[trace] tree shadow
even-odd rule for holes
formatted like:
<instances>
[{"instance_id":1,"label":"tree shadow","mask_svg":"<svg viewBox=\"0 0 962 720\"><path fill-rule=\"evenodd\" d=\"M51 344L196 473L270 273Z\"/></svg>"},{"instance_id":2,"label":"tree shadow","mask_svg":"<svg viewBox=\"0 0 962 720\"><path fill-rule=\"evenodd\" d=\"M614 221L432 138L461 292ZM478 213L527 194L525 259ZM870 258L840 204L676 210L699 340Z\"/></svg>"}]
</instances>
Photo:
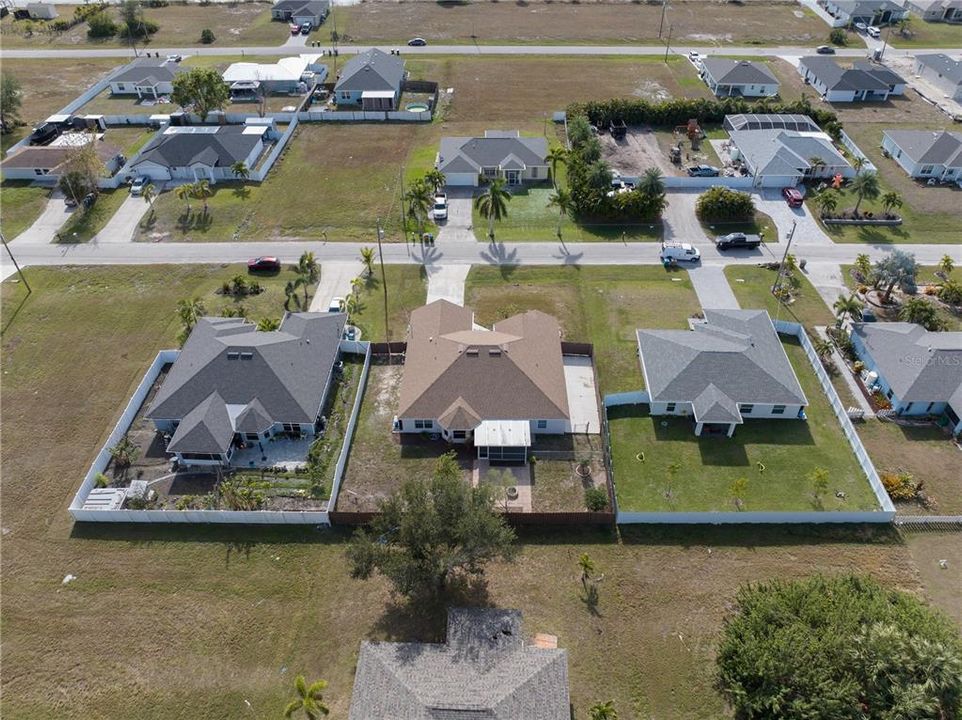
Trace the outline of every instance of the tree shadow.
<instances>
[{"instance_id":1,"label":"tree shadow","mask_svg":"<svg viewBox=\"0 0 962 720\"><path fill-rule=\"evenodd\" d=\"M251 192L250 187L245 185L243 186L239 186L232 189L232 193L235 197L246 200L250 198Z\"/></svg>"},{"instance_id":2,"label":"tree shadow","mask_svg":"<svg viewBox=\"0 0 962 720\"><path fill-rule=\"evenodd\" d=\"M439 595L413 598L392 597L375 623L370 634L374 637L391 641L444 642L446 633L448 609L454 607L494 607L489 594L487 579L482 575L470 575L458 574L450 583L447 589Z\"/></svg>"},{"instance_id":3,"label":"tree shadow","mask_svg":"<svg viewBox=\"0 0 962 720\"><path fill-rule=\"evenodd\" d=\"M584 605L589 614L600 619L603 616L599 609L599 600L600 600L598 587L595 583L591 582L585 586L579 595L579 599Z\"/></svg>"}]
</instances>

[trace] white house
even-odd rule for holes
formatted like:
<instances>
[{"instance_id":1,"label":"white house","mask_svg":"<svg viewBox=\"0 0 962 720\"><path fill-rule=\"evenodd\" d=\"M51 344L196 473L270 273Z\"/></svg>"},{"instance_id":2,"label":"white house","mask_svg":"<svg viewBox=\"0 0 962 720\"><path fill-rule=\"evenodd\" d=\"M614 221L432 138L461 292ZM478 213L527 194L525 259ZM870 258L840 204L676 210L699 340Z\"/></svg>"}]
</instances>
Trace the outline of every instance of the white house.
<instances>
[{"instance_id":1,"label":"white house","mask_svg":"<svg viewBox=\"0 0 962 720\"><path fill-rule=\"evenodd\" d=\"M724 433L730 438L738 425L754 420L796 420L802 418L808 402L767 312L763 310L705 309L705 323L694 324L691 330L637 330L639 354L651 415L672 415L692 418L695 434Z\"/></svg>"},{"instance_id":2,"label":"white house","mask_svg":"<svg viewBox=\"0 0 962 720\"><path fill-rule=\"evenodd\" d=\"M708 57L702 63L701 77L716 97L771 97L778 94L779 83L766 64L750 61Z\"/></svg>"},{"instance_id":3,"label":"white house","mask_svg":"<svg viewBox=\"0 0 962 720\"><path fill-rule=\"evenodd\" d=\"M560 326L555 318L538 311L529 311L498 322L490 331L476 326L472 310L440 299L411 313L395 431L401 433L436 433L450 444L474 443L480 459L525 461L533 436L540 434L562 434L572 431L562 355Z\"/></svg>"},{"instance_id":4,"label":"white house","mask_svg":"<svg viewBox=\"0 0 962 720\"><path fill-rule=\"evenodd\" d=\"M360 109L373 111L380 110L392 111L398 109L402 86L405 76L404 63L399 57L387 54L375 47L356 55L346 62L337 79L334 90L334 98L338 107L347 106L356 106Z\"/></svg>"},{"instance_id":5,"label":"white house","mask_svg":"<svg viewBox=\"0 0 962 720\"><path fill-rule=\"evenodd\" d=\"M935 54L924 54L916 56L915 71L916 75L936 86L949 98L962 103L962 61L956 60L942 53ZM960 29L960 42L962 42L962 29Z\"/></svg>"},{"instance_id":6,"label":"white house","mask_svg":"<svg viewBox=\"0 0 962 720\"><path fill-rule=\"evenodd\" d=\"M8 155L0 164L0 172L5 180L30 180L43 184L54 184L58 182L74 148L90 143L95 143L96 154L105 167L104 180L114 175L124 163L121 149L105 141L104 134L73 132L61 135L47 146L26 146Z\"/></svg>"},{"instance_id":7,"label":"white house","mask_svg":"<svg viewBox=\"0 0 962 720\"><path fill-rule=\"evenodd\" d=\"M144 58L134 63L130 66L111 77L109 85L111 93L117 95L135 95L139 98L147 98L156 99L162 96L170 95L173 91L173 79L179 74L186 71L177 62L155 59Z\"/></svg>"},{"instance_id":8,"label":"white house","mask_svg":"<svg viewBox=\"0 0 962 720\"><path fill-rule=\"evenodd\" d=\"M239 62L231 64L222 75L224 82L228 84L234 97L255 97L262 92L266 94L290 94L308 90L316 83L322 83L326 79L328 71L319 54L303 54L298 56L282 58L274 63Z\"/></svg>"},{"instance_id":9,"label":"white house","mask_svg":"<svg viewBox=\"0 0 962 720\"><path fill-rule=\"evenodd\" d=\"M867 26L881 26L896 23L908 15L907 9L890 0L826 0L825 5L826 11L836 19L832 22L832 27L846 27L861 22Z\"/></svg>"},{"instance_id":10,"label":"white house","mask_svg":"<svg viewBox=\"0 0 962 720\"><path fill-rule=\"evenodd\" d=\"M243 125L201 126L170 126L163 129L144 147L139 157L129 165L129 171L135 175L148 177L154 180L182 180L192 182L203 179L215 183L220 180L233 180L237 178L231 167L241 161L252 171L265 148L265 141L273 130L269 125Z\"/></svg>"},{"instance_id":11,"label":"white house","mask_svg":"<svg viewBox=\"0 0 962 720\"><path fill-rule=\"evenodd\" d=\"M330 10L330 0L280 0L271 7L272 19L284 21L299 25L309 21L314 28L319 27L325 20Z\"/></svg>"},{"instance_id":12,"label":"white house","mask_svg":"<svg viewBox=\"0 0 962 720\"><path fill-rule=\"evenodd\" d=\"M843 68L834 59L818 56L800 58L798 68L806 83L811 84L827 102L887 101L890 96L899 96L904 94L906 82L902 77L885 67L864 61L856 61L851 68Z\"/></svg>"},{"instance_id":13,"label":"white house","mask_svg":"<svg viewBox=\"0 0 962 720\"><path fill-rule=\"evenodd\" d=\"M442 137L435 165L443 173L449 186L477 186L482 178L504 177L508 184L515 185L527 182L542 182L549 179L549 169L547 159L548 149L547 140L543 137L522 137L519 131L500 131L488 130L483 137Z\"/></svg>"},{"instance_id":14,"label":"white house","mask_svg":"<svg viewBox=\"0 0 962 720\"><path fill-rule=\"evenodd\" d=\"M911 177L922 179L932 178L945 182L962 181L962 133L948 131L901 130L885 130L883 134L882 147Z\"/></svg>"},{"instance_id":15,"label":"white house","mask_svg":"<svg viewBox=\"0 0 962 720\"><path fill-rule=\"evenodd\" d=\"M903 7L926 21L935 22L962 23L962 0L906 0Z\"/></svg>"}]
</instances>

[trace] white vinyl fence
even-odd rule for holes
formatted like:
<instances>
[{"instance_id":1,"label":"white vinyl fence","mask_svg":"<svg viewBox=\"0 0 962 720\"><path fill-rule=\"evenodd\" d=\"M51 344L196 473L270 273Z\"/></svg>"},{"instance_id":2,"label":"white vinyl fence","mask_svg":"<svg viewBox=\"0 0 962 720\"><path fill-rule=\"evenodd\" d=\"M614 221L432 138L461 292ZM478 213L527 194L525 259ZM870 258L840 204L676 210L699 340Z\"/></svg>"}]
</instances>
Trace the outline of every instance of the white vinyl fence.
<instances>
[{"instance_id":1,"label":"white vinyl fence","mask_svg":"<svg viewBox=\"0 0 962 720\"><path fill-rule=\"evenodd\" d=\"M840 140L842 145L851 153L856 157L863 159L865 163L861 172L876 172L877 168L848 135L843 130L840 134Z\"/></svg>"},{"instance_id":2,"label":"white vinyl fence","mask_svg":"<svg viewBox=\"0 0 962 720\"><path fill-rule=\"evenodd\" d=\"M664 176L663 181L666 188L699 189L705 189L716 186L722 186L735 189L751 189L755 186L754 178L747 176L727 177L729 176L705 177L673 176Z\"/></svg>"},{"instance_id":3,"label":"white vinyl fence","mask_svg":"<svg viewBox=\"0 0 962 720\"><path fill-rule=\"evenodd\" d=\"M330 511L335 508L344 472L349 456L352 442L368 377L371 360L371 353L370 342L358 341L342 341L341 346L342 353L363 354L365 358L361 376L358 385L350 417L346 428L342 445L335 468L328 507Z\"/></svg>"},{"instance_id":4,"label":"white vinyl fence","mask_svg":"<svg viewBox=\"0 0 962 720\"><path fill-rule=\"evenodd\" d=\"M413 122L431 122L432 114L430 110L417 112L403 110L395 111L322 111L309 110L300 112L296 115L301 121L310 122L322 122L326 121L345 122L355 121L368 122L400 121Z\"/></svg>"}]
</instances>

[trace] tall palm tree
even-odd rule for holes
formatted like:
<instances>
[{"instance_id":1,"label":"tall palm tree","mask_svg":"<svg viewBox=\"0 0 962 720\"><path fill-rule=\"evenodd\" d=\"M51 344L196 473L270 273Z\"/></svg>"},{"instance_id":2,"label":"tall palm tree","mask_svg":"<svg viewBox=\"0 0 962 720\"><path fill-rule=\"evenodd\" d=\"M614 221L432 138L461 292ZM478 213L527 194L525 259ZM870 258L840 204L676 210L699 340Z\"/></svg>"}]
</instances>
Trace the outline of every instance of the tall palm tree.
<instances>
[{"instance_id":1,"label":"tall palm tree","mask_svg":"<svg viewBox=\"0 0 962 720\"><path fill-rule=\"evenodd\" d=\"M428 184L432 188L434 192L437 192L446 185L446 177L443 172L436 168L427 171L423 177L424 182Z\"/></svg>"},{"instance_id":2,"label":"tall palm tree","mask_svg":"<svg viewBox=\"0 0 962 720\"><path fill-rule=\"evenodd\" d=\"M562 220L574 210L574 203L570 192L563 188L558 187L554 193L549 196L548 206L557 207L559 212L557 230L557 235L559 239L562 237Z\"/></svg>"},{"instance_id":3,"label":"tall palm tree","mask_svg":"<svg viewBox=\"0 0 962 720\"><path fill-rule=\"evenodd\" d=\"M297 301L297 292L298 286L295 281L287 281L284 290L285 296L284 309L289 311L289 306L292 299Z\"/></svg>"},{"instance_id":4,"label":"tall palm tree","mask_svg":"<svg viewBox=\"0 0 962 720\"><path fill-rule=\"evenodd\" d=\"M951 274L954 268L954 262L951 256L947 254L943 255L938 264L939 270L943 274L943 278Z\"/></svg>"},{"instance_id":5,"label":"tall palm tree","mask_svg":"<svg viewBox=\"0 0 962 720\"><path fill-rule=\"evenodd\" d=\"M861 202L866 198L872 200L878 197L881 191L877 174L874 172L863 172L851 180L851 188L857 195L857 202L853 212L857 218Z\"/></svg>"},{"instance_id":6,"label":"tall palm tree","mask_svg":"<svg viewBox=\"0 0 962 720\"><path fill-rule=\"evenodd\" d=\"M903 204L903 200L900 194L894 191L890 191L882 195L881 200L884 212L888 215L891 210L900 208Z\"/></svg>"},{"instance_id":7,"label":"tall palm tree","mask_svg":"<svg viewBox=\"0 0 962 720\"><path fill-rule=\"evenodd\" d=\"M838 192L829 188L828 187L815 195L814 200L820 211L820 214L824 217L830 214L836 210L838 203Z\"/></svg>"},{"instance_id":8,"label":"tall palm tree","mask_svg":"<svg viewBox=\"0 0 962 720\"><path fill-rule=\"evenodd\" d=\"M868 254L861 253L857 255L854 265L855 269L862 275L863 279L866 283L871 275L872 269L871 259Z\"/></svg>"},{"instance_id":9,"label":"tall palm tree","mask_svg":"<svg viewBox=\"0 0 962 720\"><path fill-rule=\"evenodd\" d=\"M589 709L589 720L618 720L618 713L614 706L613 700L602 703L597 703Z\"/></svg>"},{"instance_id":10,"label":"tall palm tree","mask_svg":"<svg viewBox=\"0 0 962 720\"><path fill-rule=\"evenodd\" d=\"M146 184L142 191L142 196L145 202L148 204L150 212L153 213L153 202L157 195L156 189L153 184Z\"/></svg>"},{"instance_id":11,"label":"tall palm tree","mask_svg":"<svg viewBox=\"0 0 962 720\"><path fill-rule=\"evenodd\" d=\"M291 718L296 712L300 711L310 720L316 720L320 715L329 715L329 708L323 703L323 692L327 686L327 681L319 680L309 685L307 684L303 675L298 675L295 680L295 689L298 696L287 705L284 711L284 718Z\"/></svg>"},{"instance_id":12,"label":"tall palm tree","mask_svg":"<svg viewBox=\"0 0 962 720\"><path fill-rule=\"evenodd\" d=\"M191 214L191 206L190 201L193 196L193 186L189 184L183 184L177 187L176 191L177 198L186 202L186 212L188 216Z\"/></svg>"},{"instance_id":13,"label":"tall palm tree","mask_svg":"<svg viewBox=\"0 0 962 720\"><path fill-rule=\"evenodd\" d=\"M638 190L650 197L658 197L664 195L666 191L663 174L659 168L652 167L645 170L638 184Z\"/></svg>"},{"instance_id":14,"label":"tall palm tree","mask_svg":"<svg viewBox=\"0 0 962 720\"><path fill-rule=\"evenodd\" d=\"M820 169L825 167L826 163L824 159L819 156L812 156L807 159L810 169L811 173L813 174Z\"/></svg>"},{"instance_id":15,"label":"tall palm tree","mask_svg":"<svg viewBox=\"0 0 962 720\"><path fill-rule=\"evenodd\" d=\"M500 176L492 179L482 194L475 199L475 205L482 217L488 220L488 236L490 241L494 243L494 222L503 220L508 215L507 204L512 198L506 187L506 180Z\"/></svg>"},{"instance_id":16,"label":"tall palm tree","mask_svg":"<svg viewBox=\"0 0 962 720\"><path fill-rule=\"evenodd\" d=\"M357 297L359 297L362 288L364 284L360 277L356 277L351 280L351 294Z\"/></svg>"},{"instance_id":17,"label":"tall palm tree","mask_svg":"<svg viewBox=\"0 0 962 720\"><path fill-rule=\"evenodd\" d=\"M847 297L840 295L833 305L834 310L837 318L836 323L837 327L841 327L846 318L860 319L863 307L862 302L852 293Z\"/></svg>"},{"instance_id":18,"label":"tall palm tree","mask_svg":"<svg viewBox=\"0 0 962 720\"><path fill-rule=\"evenodd\" d=\"M559 164L567 166L568 152L563 146L554 146L549 151L546 157L551 169L552 182L557 188L557 169Z\"/></svg>"},{"instance_id":19,"label":"tall palm tree","mask_svg":"<svg viewBox=\"0 0 962 720\"><path fill-rule=\"evenodd\" d=\"M366 270L368 277L373 276L373 263L376 257L374 247L362 247L360 250L360 258Z\"/></svg>"},{"instance_id":20,"label":"tall palm tree","mask_svg":"<svg viewBox=\"0 0 962 720\"><path fill-rule=\"evenodd\" d=\"M190 299L182 299L177 304L177 314L184 326L185 331L189 333L206 311L200 298L195 297Z\"/></svg>"},{"instance_id":21,"label":"tall palm tree","mask_svg":"<svg viewBox=\"0 0 962 720\"><path fill-rule=\"evenodd\" d=\"M237 161L230 166L231 173L239 180L247 180L250 176L250 170L244 161Z\"/></svg>"},{"instance_id":22,"label":"tall palm tree","mask_svg":"<svg viewBox=\"0 0 962 720\"><path fill-rule=\"evenodd\" d=\"M348 322L350 322L350 318L358 311L360 304L359 295L351 293L345 300L344 311L348 317Z\"/></svg>"},{"instance_id":23,"label":"tall palm tree","mask_svg":"<svg viewBox=\"0 0 962 720\"><path fill-rule=\"evenodd\" d=\"M195 198L202 199L205 217L208 213L208 199L213 193L209 180L202 179L193 184L193 194Z\"/></svg>"},{"instance_id":24,"label":"tall palm tree","mask_svg":"<svg viewBox=\"0 0 962 720\"><path fill-rule=\"evenodd\" d=\"M865 156L857 156L852 160L851 165L855 170L857 174L860 174L862 170L865 166L867 162Z\"/></svg>"},{"instance_id":25,"label":"tall palm tree","mask_svg":"<svg viewBox=\"0 0 962 720\"><path fill-rule=\"evenodd\" d=\"M587 587L587 582L590 578L591 573L594 572L596 567L593 561L587 553L582 553L578 561L579 568L581 569L581 581L583 586Z\"/></svg>"},{"instance_id":26,"label":"tall palm tree","mask_svg":"<svg viewBox=\"0 0 962 720\"><path fill-rule=\"evenodd\" d=\"M415 220L418 228L419 237L423 234L424 224L429 211L433 204L433 191L431 186L422 179L418 179L411 187L404 197L407 204L407 212L409 217Z\"/></svg>"},{"instance_id":27,"label":"tall palm tree","mask_svg":"<svg viewBox=\"0 0 962 720\"><path fill-rule=\"evenodd\" d=\"M304 288L304 299L305 307L308 307L308 290L320 278L320 267L313 252L309 251L305 251L299 258L295 271L303 280L302 284Z\"/></svg>"},{"instance_id":28,"label":"tall palm tree","mask_svg":"<svg viewBox=\"0 0 962 720\"><path fill-rule=\"evenodd\" d=\"M279 330L280 324L280 320L273 318L264 318L257 322L256 327L258 331L266 332Z\"/></svg>"}]
</instances>

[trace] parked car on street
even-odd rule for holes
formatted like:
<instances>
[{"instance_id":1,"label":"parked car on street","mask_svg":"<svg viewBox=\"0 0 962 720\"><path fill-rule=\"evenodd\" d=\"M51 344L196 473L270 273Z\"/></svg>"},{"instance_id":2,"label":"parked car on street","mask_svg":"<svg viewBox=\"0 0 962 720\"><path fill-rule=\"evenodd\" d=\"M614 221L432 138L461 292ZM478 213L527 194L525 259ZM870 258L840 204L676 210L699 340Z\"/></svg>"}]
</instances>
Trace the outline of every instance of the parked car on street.
<instances>
[{"instance_id":1,"label":"parked car on street","mask_svg":"<svg viewBox=\"0 0 962 720\"><path fill-rule=\"evenodd\" d=\"M819 54L835 54L836 52L835 48L831 46L827 45L821 45L816 48L816 52Z\"/></svg>"},{"instance_id":2,"label":"parked car on street","mask_svg":"<svg viewBox=\"0 0 962 720\"><path fill-rule=\"evenodd\" d=\"M433 218L435 221L442 220L446 220L448 216L448 201L445 193L439 193L435 195L433 210Z\"/></svg>"},{"instance_id":3,"label":"parked car on street","mask_svg":"<svg viewBox=\"0 0 962 720\"><path fill-rule=\"evenodd\" d=\"M801 207L804 199L801 193L795 188L787 187L782 189L782 194L789 206L794 208Z\"/></svg>"},{"instance_id":4,"label":"parked car on street","mask_svg":"<svg viewBox=\"0 0 962 720\"><path fill-rule=\"evenodd\" d=\"M133 181L130 188L130 193L135 196L140 196L144 191L145 187L151 184L150 179L145 176L140 176Z\"/></svg>"},{"instance_id":5,"label":"parked car on street","mask_svg":"<svg viewBox=\"0 0 962 720\"><path fill-rule=\"evenodd\" d=\"M276 256L263 256L261 257L253 258L248 261L248 272L279 271L281 268L281 262Z\"/></svg>"},{"instance_id":6,"label":"parked car on street","mask_svg":"<svg viewBox=\"0 0 962 720\"><path fill-rule=\"evenodd\" d=\"M660 257L663 263L672 262L670 261L697 263L700 259L700 251L689 243L676 243L662 242Z\"/></svg>"},{"instance_id":7,"label":"parked car on street","mask_svg":"<svg viewBox=\"0 0 962 720\"><path fill-rule=\"evenodd\" d=\"M426 40L419 37L415 37L408 41L408 46L418 47L421 46L425 46L428 44Z\"/></svg>"},{"instance_id":8,"label":"parked car on street","mask_svg":"<svg viewBox=\"0 0 962 720\"><path fill-rule=\"evenodd\" d=\"M762 240L759 235L750 235L740 232L737 232L715 237L715 244L717 249L722 250L742 248L756 248L760 246Z\"/></svg>"},{"instance_id":9,"label":"parked car on street","mask_svg":"<svg viewBox=\"0 0 962 720\"><path fill-rule=\"evenodd\" d=\"M167 55L166 60L168 62L172 62L177 63L182 62L183 56L178 54Z\"/></svg>"},{"instance_id":10,"label":"parked car on street","mask_svg":"<svg viewBox=\"0 0 962 720\"><path fill-rule=\"evenodd\" d=\"M689 167L687 171L689 176L694 177L714 177L719 176L720 172L719 169L708 165L698 165Z\"/></svg>"}]
</instances>

